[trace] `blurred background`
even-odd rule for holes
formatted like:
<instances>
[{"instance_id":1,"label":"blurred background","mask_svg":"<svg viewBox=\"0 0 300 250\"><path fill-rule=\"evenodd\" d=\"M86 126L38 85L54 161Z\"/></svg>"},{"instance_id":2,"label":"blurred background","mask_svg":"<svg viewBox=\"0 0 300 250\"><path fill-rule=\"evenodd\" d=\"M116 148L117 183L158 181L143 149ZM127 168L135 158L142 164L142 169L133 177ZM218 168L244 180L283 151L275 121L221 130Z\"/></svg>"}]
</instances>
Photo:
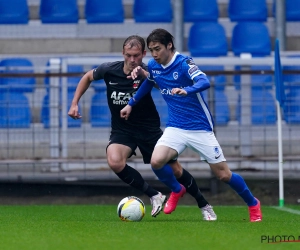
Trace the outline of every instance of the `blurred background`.
<instances>
[{"instance_id":1,"label":"blurred background","mask_svg":"<svg viewBox=\"0 0 300 250\"><path fill-rule=\"evenodd\" d=\"M81 120L71 120L67 114L78 81L85 72L107 61L122 60L122 46L124 39L130 35L136 34L145 38L153 29L164 28L174 35L176 48L181 53L192 56L198 67L209 76L212 87L204 95L215 119L215 132L231 169L241 174L246 180L256 196L265 204L278 204L278 135L274 72L274 51L276 38L280 41L281 57L286 98L282 111L282 120L283 166L286 202L297 203L299 198L300 162L299 152L300 148L300 0L115 0L106 1L92 0L0 0L0 203L92 203L115 203L122 195L141 195L121 182L109 168L106 162L105 151L110 131L110 116L105 97L105 85L102 81L94 82L82 98L80 104ZM194 175L208 198L216 204L243 203L226 186L214 178L206 163L200 162L197 154L188 148L179 158L182 165ZM138 169L149 183L168 193L164 186L157 181L149 166L143 164L139 154L128 161L130 165ZM161 117L161 123L163 129L167 119L167 108L158 91L153 90L152 94ZM146 64L150 57L149 52L144 61ZM186 203L192 202L185 198Z\"/></svg>"}]
</instances>

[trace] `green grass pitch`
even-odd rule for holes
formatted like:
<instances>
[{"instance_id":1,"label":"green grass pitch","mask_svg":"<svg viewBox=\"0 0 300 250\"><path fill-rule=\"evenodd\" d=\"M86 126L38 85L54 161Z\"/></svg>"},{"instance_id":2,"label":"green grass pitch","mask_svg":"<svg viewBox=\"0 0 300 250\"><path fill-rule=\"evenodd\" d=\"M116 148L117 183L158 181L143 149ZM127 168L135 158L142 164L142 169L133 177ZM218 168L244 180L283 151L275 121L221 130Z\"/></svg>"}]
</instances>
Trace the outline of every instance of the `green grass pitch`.
<instances>
[{"instance_id":1,"label":"green grass pitch","mask_svg":"<svg viewBox=\"0 0 300 250\"><path fill-rule=\"evenodd\" d=\"M175 212L170 215L160 214L156 219L150 216L150 206L146 206L146 214L141 222L122 222L117 215L117 206L79 205L60 205L48 206L0 206L0 249L18 250L49 249L62 250L85 249L89 250L96 249L112 249L131 250L140 249L144 250L199 249L240 249L244 250L275 249L300 249L300 242L291 242L271 244L266 241L262 241L263 236L273 237L277 236L293 236L297 240L300 235L300 206L288 206L294 210L298 210L299 214L294 214L276 209L272 207L262 207L263 215L263 221L259 223L249 223L247 207L223 206L213 207L218 216L218 220L214 222L203 221L199 209L195 206L178 206Z\"/></svg>"}]
</instances>

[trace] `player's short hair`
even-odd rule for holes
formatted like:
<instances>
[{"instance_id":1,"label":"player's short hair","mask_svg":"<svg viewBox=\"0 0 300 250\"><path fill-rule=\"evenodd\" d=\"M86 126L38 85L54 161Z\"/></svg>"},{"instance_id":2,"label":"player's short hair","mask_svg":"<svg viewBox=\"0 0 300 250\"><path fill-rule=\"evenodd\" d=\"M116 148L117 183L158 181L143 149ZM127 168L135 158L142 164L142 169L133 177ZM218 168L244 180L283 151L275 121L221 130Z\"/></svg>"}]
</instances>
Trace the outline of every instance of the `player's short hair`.
<instances>
[{"instance_id":1,"label":"player's short hair","mask_svg":"<svg viewBox=\"0 0 300 250\"><path fill-rule=\"evenodd\" d=\"M167 30L159 28L152 31L147 38L147 46L149 46L149 43L152 42L158 42L162 44L166 47L170 42L172 45L171 51L175 51L176 48L175 48L173 40L174 40L174 38Z\"/></svg>"},{"instance_id":2,"label":"player's short hair","mask_svg":"<svg viewBox=\"0 0 300 250\"><path fill-rule=\"evenodd\" d=\"M129 45L130 47L131 48L137 46L135 47L140 47L143 53L144 50L145 52L145 40L141 37L137 35L132 35L125 39L125 40L123 44L123 48L124 50L125 46Z\"/></svg>"}]
</instances>

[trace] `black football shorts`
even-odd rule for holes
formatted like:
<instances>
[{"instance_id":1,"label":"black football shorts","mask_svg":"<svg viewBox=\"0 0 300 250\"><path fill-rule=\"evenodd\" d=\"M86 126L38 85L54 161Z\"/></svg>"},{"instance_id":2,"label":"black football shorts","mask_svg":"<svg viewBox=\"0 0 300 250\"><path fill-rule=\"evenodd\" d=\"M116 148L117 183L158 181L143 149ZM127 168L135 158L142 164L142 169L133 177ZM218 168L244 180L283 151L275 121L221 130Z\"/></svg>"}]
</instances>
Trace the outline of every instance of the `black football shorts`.
<instances>
[{"instance_id":1,"label":"black football shorts","mask_svg":"<svg viewBox=\"0 0 300 250\"><path fill-rule=\"evenodd\" d=\"M156 133L152 133L147 135L146 134L140 135L135 135L135 136L123 133L113 132L111 133L109 141L108 146L112 144L120 144L125 145L131 148L132 149L132 153L129 157L129 159L132 155L136 155L135 149L139 148L143 158L143 160L145 164L149 164L150 163L152 154L157 141L161 137L162 133L162 131L157 131Z\"/></svg>"}]
</instances>

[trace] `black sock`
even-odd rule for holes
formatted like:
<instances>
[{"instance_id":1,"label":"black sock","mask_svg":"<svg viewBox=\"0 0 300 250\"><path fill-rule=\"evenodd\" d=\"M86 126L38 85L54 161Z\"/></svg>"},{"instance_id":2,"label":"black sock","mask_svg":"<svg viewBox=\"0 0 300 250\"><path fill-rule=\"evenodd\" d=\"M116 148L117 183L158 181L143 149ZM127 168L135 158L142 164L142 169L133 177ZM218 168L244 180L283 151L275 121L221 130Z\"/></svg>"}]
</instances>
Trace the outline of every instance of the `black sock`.
<instances>
[{"instance_id":1,"label":"black sock","mask_svg":"<svg viewBox=\"0 0 300 250\"><path fill-rule=\"evenodd\" d=\"M187 192L195 198L198 204L198 207L201 208L209 204L203 196L195 180L191 174L187 171L184 169L181 177L177 179L179 183L180 183L185 187Z\"/></svg>"},{"instance_id":2,"label":"black sock","mask_svg":"<svg viewBox=\"0 0 300 250\"><path fill-rule=\"evenodd\" d=\"M135 169L126 164L124 168L121 172L115 174L122 180L122 181L139 190L144 193L149 197L151 197L158 194L158 191L157 191L150 186L149 185L143 178L139 172Z\"/></svg>"}]
</instances>

